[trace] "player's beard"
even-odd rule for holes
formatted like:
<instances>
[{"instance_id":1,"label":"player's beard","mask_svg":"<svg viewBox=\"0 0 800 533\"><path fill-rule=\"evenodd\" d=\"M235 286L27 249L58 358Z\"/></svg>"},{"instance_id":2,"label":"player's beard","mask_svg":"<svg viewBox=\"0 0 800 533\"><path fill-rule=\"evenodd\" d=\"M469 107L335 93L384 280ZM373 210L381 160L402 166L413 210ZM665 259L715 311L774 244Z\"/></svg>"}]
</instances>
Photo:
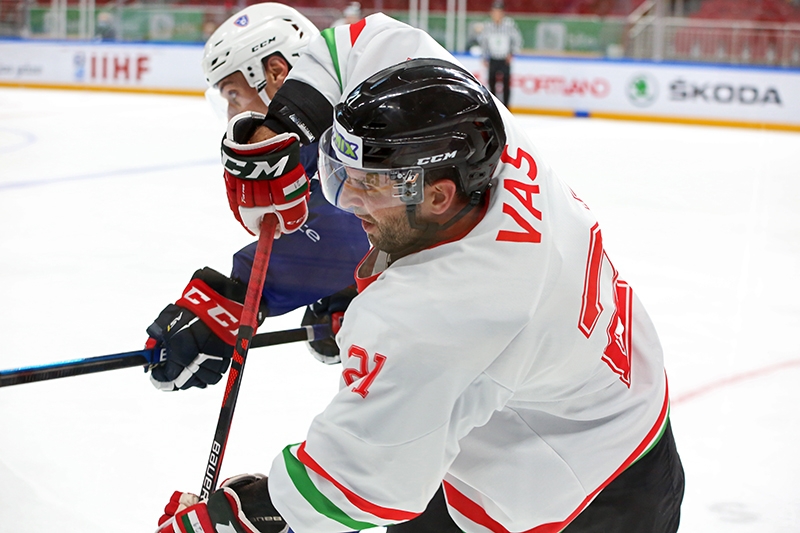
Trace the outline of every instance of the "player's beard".
<instances>
[{"instance_id":1,"label":"player's beard","mask_svg":"<svg viewBox=\"0 0 800 533\"><path fill-rule=\"evenodd\" d=\"M375 225L374 230L367 234L369 240L376 249L381 250L392 256L405 255L413 251L419 243L423 231L411 228L405 208L401 208L388 213L379 221L369 216L361 216L364 220Z\"/></svg>"}]
</instances>

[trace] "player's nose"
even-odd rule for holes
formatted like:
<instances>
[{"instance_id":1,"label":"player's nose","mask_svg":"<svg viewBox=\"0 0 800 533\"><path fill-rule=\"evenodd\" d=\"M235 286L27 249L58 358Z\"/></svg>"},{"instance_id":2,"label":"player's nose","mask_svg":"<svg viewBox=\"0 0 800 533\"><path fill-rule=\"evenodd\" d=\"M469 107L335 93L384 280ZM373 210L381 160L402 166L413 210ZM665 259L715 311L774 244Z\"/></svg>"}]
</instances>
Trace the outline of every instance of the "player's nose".
<instances>
[{"instance_id":1,"label":"player's nose","mask_svg":"<svg viewBox=\"0 0 800 533\"><path fill-rule=\"evenodd\" d=\"M345 182L342 187L338 201L340 208L350 211L363 211L364 202L362 196L363 192Z\"/></svg>"}]
</instances>

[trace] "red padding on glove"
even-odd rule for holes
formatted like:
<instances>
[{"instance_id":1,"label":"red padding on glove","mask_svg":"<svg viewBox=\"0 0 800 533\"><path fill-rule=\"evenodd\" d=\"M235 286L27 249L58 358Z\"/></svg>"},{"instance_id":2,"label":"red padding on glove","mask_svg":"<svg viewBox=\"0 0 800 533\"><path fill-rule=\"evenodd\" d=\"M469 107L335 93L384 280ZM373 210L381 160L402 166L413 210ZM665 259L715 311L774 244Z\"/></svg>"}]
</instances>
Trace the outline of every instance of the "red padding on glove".
<instances>
[{"instance_id":1,"label":"red padding on glove","mask_svg":"<svg viewBox=\"0 0 800 533\"><path fill-rule=\"evenodd\" d=\"M224 176L227 196L230 208L236 219L251 235L255 235L244 223L238 208L238 205L236 188L238 179L224 171Z\"/></svg>"},{"instance_id":2,"label":"red padding on glove","mask_svg":"<svg viewBox=\"0 0 800 533\"><path fill-rule=\"evenodd\" d=\"M225 298L216 292L200 279L193 279L186 287L181 298L175 304L190 310L220 338L229 345L235 345L243 308L242 304Z\"/></svg>"},{"instance_id":3,"label":"red padding on glove","mask_svg":"<svg viewBox=\"0 0 800 533\"><path fill-rule=\"evenodd\" d=\"M175 491L172 495L169 502L164 509L164 514L159 518L158 523L159 526L173 517L177 511L180 504L179 500L182 494L183 493L179 491Z\"/></svg>"},{"instance_id":4,"label":"red padding on glove","mask_svg":"<svg viewBox=\"0 0 800 533\"><path fill-rule=\"evenodd\" d=\"M246 180L231 176L225 178L230 182L234 182L234 198L238 206L245 207L262 207L275 206L279 209L283 204L295 200L308 190L305 172L302 166L298 166L285 174L270 180Z\"/></svg>"}]
</instances>

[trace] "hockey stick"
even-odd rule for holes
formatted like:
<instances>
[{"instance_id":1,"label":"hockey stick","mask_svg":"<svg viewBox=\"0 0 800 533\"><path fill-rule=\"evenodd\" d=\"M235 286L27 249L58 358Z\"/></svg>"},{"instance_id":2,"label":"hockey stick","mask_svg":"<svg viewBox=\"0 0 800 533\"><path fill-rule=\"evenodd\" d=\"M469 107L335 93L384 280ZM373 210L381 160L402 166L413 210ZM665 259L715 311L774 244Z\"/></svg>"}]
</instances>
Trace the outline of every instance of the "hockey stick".
<instances>
[{"instance_id":1,"label":"hockey stick","mask_svg":"<svg viewBox=\"0 0 800 533\"><path fill-rule=\"evenodd\" d=\"M265 215L262 219L257 247L255 252L237 337L217 425L207 463L200 493L201 499L207 499L216 488L219 477L219 473L229 434L236 402L238 397L245 361L254 333L258 326L257 315L273 242L275 231L278 221L276 215Z\"/></svg>"},{"instance_id":2,"label":"hockey stick","mask_svg":"<svg viewBox=\"0 0 800 533\"><path fill-rule=\"evenodd\" d=\"M95 373L122 368L153 365L163 361L165 355L164 350L154 348L58 362L40 365L0 370L0 387L22 384L80 375ZM300 328L256 334L250 344L250 348L271 346L302 341L314 341L332 336L329 324L317 324Z\"/></svg>"}]
</instances>

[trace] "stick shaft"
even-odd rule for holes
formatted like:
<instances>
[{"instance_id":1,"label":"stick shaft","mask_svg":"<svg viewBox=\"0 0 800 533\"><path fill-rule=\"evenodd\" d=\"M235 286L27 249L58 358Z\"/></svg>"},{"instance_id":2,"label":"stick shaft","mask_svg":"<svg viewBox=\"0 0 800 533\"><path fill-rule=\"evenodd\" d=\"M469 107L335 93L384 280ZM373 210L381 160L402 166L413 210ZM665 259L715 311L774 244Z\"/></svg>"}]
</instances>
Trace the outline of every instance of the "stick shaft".
<instances>
[{"instance_id":1,"label":"stick shaft","mask_svg":"<svg viewBox=\"0 0 800 533\"><path fill-rule=\"evenodd\" d=\"M119 369L145 366L159 363L162 359L160 349L144 349L136 351L125 352L38 365L0 370L0 387L36 382ZM250 348L264 347L303 341L313 341L331 336L330 326L326 324L315 325L286 330L262 333L255 335L250 344Z\"/></svg>"},{"instance_id":2,"label":"stick shaft","mask_svg":"<svg viewBox=\"0 0 800 533\"><path fill-rule=\"evenodd\" d=\"M265 215L262 220L258 242L252 267L233 356L217 425L203 478L200 497L205 500L216 488L241 383L245 360L255 331L258 325L257 315L273 242L277 219L274 215Z\"/></svg>"},{"instance_id":3,"label":"stick shaft","mask_svg":"<svg viewBox=\"0 0 800 533\"><path fill-rule=\"evenodd\" d=\"M139 351L128 352L75 360L28 367L16 368L0 371L0 387L35 382L118 369L149 364L149 353L156 350L143 350Z\"/></svg>"}]
</instances>

